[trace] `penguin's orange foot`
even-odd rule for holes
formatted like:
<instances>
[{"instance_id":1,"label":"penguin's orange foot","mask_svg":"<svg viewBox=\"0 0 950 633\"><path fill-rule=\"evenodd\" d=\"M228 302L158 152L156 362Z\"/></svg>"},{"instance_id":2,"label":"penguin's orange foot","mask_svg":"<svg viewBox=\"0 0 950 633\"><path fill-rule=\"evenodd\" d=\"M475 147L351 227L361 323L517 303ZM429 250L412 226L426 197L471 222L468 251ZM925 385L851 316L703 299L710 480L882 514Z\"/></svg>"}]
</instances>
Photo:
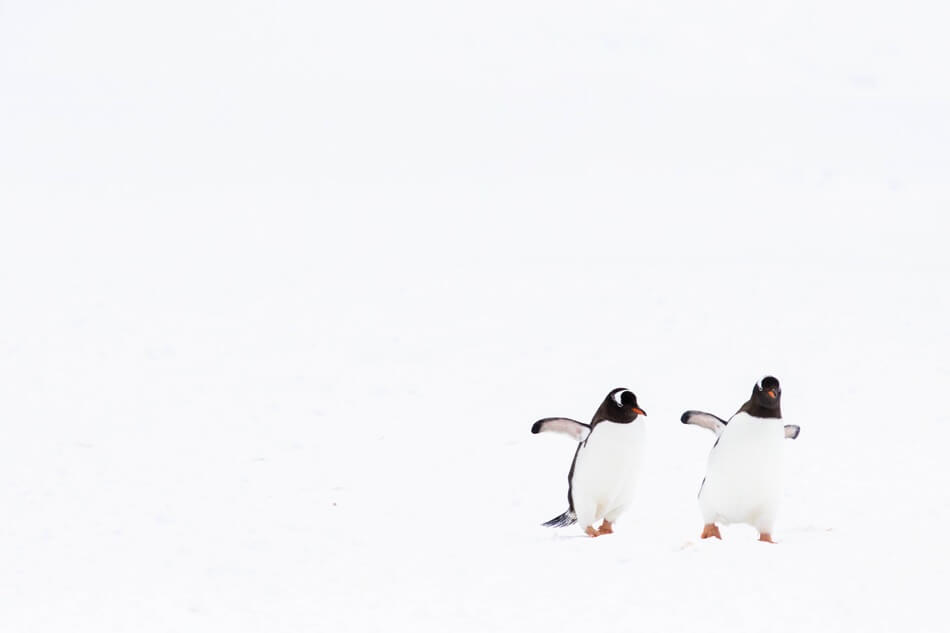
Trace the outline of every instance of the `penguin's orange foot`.
<instances>
[{"instance_id":1,"label":"penguin's orange foot","mask_svg":"<svg viewBox=\"0 0 950 633\"><path fill-rule=\"evenodd\" d=\"M588 526L585 528L585 532L588 536L592 537L596 537L599 536L599 533L597 529L596 529L592 526Z\"/></svg>"},{"instance_id":2,"label":"penguin's orange foot","mask_svg":"<svg viewBox=\"0 0 950 633\"><path fill-rule=\"evenodd\" d=\"M759 539L757 539L761 542L765 542L775 544L775 541L773 541L770 534L768 533L760 533Z\"/></svg>"},{"instance_id":3,"label":"penguin's orange foot","mask_svg":"<svg viewBox=\"0 0 950 633\"><path fill-rule=\"evenodd\" d=\"M597 530L598 535L613 534L612 524L605 519Z\"/></svg>"},{"instance_id":4,"label":"penguin's orange foot","mask_svg":"<svg viewBox=\"0 0 950 633\"><path fill-rule=\"evenodd\" d=\"M714 537L721 540L721 535L718 527L715 524L711 523L709 524L705 524L703 530L701 537L703 539Z\"/></svg>"}]
</instances>

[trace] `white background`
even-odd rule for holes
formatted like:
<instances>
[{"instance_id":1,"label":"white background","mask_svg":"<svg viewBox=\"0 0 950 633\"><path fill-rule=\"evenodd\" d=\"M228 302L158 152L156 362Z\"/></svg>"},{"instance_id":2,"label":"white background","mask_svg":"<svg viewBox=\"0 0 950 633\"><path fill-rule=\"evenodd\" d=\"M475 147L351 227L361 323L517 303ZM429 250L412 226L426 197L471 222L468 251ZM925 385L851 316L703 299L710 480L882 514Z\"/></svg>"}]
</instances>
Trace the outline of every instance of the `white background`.
<instances>
[{"instance_id":1,"label":"white background","mask_svg":"<svg viewBox=\"0 0 950 633\"><path fill-rule=\"evenodd\" d=\"M0 6L0 629L7 631L846 631L943 630L950 515L947 213L950 208L950 11L944 2L185 2L1 1ZM713 437L678 420L685 408L732 414L765 372L782 379L785 421L802 426L800 439L786 443L788 474L775 547L758 543L748 527L726 528L723 542L701 542L695 497ZM588 419L609 388L633 388L647 413L649 443L638 502L609 538L580 539L580 529L548 530L537 525L566 509L566 474L574 446L562 437L530 436L531 422L553 414Z\"/></svg>"}]
</instances>

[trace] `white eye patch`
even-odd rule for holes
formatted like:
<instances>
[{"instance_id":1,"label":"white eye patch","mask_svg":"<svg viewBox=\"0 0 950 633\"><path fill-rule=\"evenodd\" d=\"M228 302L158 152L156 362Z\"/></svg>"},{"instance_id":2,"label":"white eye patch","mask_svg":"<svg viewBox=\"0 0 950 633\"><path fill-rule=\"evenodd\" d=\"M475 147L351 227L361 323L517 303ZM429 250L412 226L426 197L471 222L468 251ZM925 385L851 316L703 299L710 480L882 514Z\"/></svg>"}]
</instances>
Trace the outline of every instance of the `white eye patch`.
<instances>
[{"instance_id":1,"label":"white eye patch","mask_svg":"<svg viewBox=\"0 0 950 633\"><path fill-rule=\"evenodd\" d=\"M616 404L621 407L623 406L622 399L622 395L629 392L626 390L621 390L612 395L612 398L615 403Z\"/></svg>"},{"instance_id":2,"label":"white eye patch","mask_svg":"<svg viewBox=\"0 0 950 633\"><path fill-rule=\"evenodd\" d=\"M757 390L762 391L763 387L762 386L762 381L763 381L765 377L764 376L758 380L756 384Z\"/></svg>"}]
</instances>

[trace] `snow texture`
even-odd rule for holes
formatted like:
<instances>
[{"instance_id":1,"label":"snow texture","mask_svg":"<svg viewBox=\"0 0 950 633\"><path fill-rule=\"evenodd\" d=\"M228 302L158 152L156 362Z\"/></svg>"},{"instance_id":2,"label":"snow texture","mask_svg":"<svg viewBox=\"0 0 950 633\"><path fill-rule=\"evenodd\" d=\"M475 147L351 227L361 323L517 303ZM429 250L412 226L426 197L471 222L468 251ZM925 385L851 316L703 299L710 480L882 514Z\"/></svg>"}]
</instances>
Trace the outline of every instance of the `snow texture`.
<instances>
[{"instance_id":1,"label":"snow texture","mask_svg":"<svg viewBox=\"0 0 950 633\"><path fill-rule=\"evenodd\" d=\"M950 476L948 229L950 193L950 88L947 3L935 2L401 2L7 2L0 9L0 630L14 632L586 631L741 632L945 630ZM781 379L783 422L802 426L800 438L782 443L788 462L774 545L758 543L748 526L723 528L724 541L703 541L696 497L714 436L678 420L690 408L731 415L766 372ZM557 434L530 434L532 422L553 415L588 420L609 389L620 385L637 393L649 435L637 497L610 537L585 538L577 526L553 530L538 525L566 509L567 473L575 445Z\"/></svg>"}]
</instances>

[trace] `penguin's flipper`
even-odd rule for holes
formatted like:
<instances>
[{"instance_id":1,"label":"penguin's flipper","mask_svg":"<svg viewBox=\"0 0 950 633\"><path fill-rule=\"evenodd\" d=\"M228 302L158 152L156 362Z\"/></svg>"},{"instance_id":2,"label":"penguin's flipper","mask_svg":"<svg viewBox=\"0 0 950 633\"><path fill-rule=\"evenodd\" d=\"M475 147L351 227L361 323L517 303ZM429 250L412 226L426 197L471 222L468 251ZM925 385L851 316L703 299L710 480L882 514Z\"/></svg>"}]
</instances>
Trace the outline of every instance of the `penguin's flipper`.
<instances>
[{"instance_id":1,"label":"penguin's flipper","mask_svg":"<svg viewBox=\"0 0 950 633\"><path fill-rule=\"evenodd\" d=\"M796 425L784 425L785 439L796 439L800 432L800 427Z\"/></svg>"},{"instance_id":2,"label":"penguin's flipper","mask_svg":"<svg viewBox=\"0 0 950 633\"><path fill-rule=\"evenodd\" d=\"M554 417L539 420L532 425L531 432L535 434L542 432L556 432L568 435L576 441L581 442L586 440L591 431L591 427L588 425L569 418Z\"/></svg>"},{"instance_id":3,"label":"penguin's flipper","mask_svg":"<svg viewBox=\"0 0 950 633\"><path fill-rule=\"evenodd\" d=\"M708 429L713 432L718 436L727 425L727 421L723 420L712 414L699 411L690 410L685 412L681 417L682 424L693 424Z\"/></svg>"},{"instance_id":4,"label":"penguin's flipper","mask_svg":"<svg viewBox=\"0 0 950 633\"><path fill-rule=\"evenodd\" d=\"M570 509L560 515L548 521L540 524L545 527L564 527L572 525L578 521L575 512L571 509Z\"/></svg>"}]
</instances>

